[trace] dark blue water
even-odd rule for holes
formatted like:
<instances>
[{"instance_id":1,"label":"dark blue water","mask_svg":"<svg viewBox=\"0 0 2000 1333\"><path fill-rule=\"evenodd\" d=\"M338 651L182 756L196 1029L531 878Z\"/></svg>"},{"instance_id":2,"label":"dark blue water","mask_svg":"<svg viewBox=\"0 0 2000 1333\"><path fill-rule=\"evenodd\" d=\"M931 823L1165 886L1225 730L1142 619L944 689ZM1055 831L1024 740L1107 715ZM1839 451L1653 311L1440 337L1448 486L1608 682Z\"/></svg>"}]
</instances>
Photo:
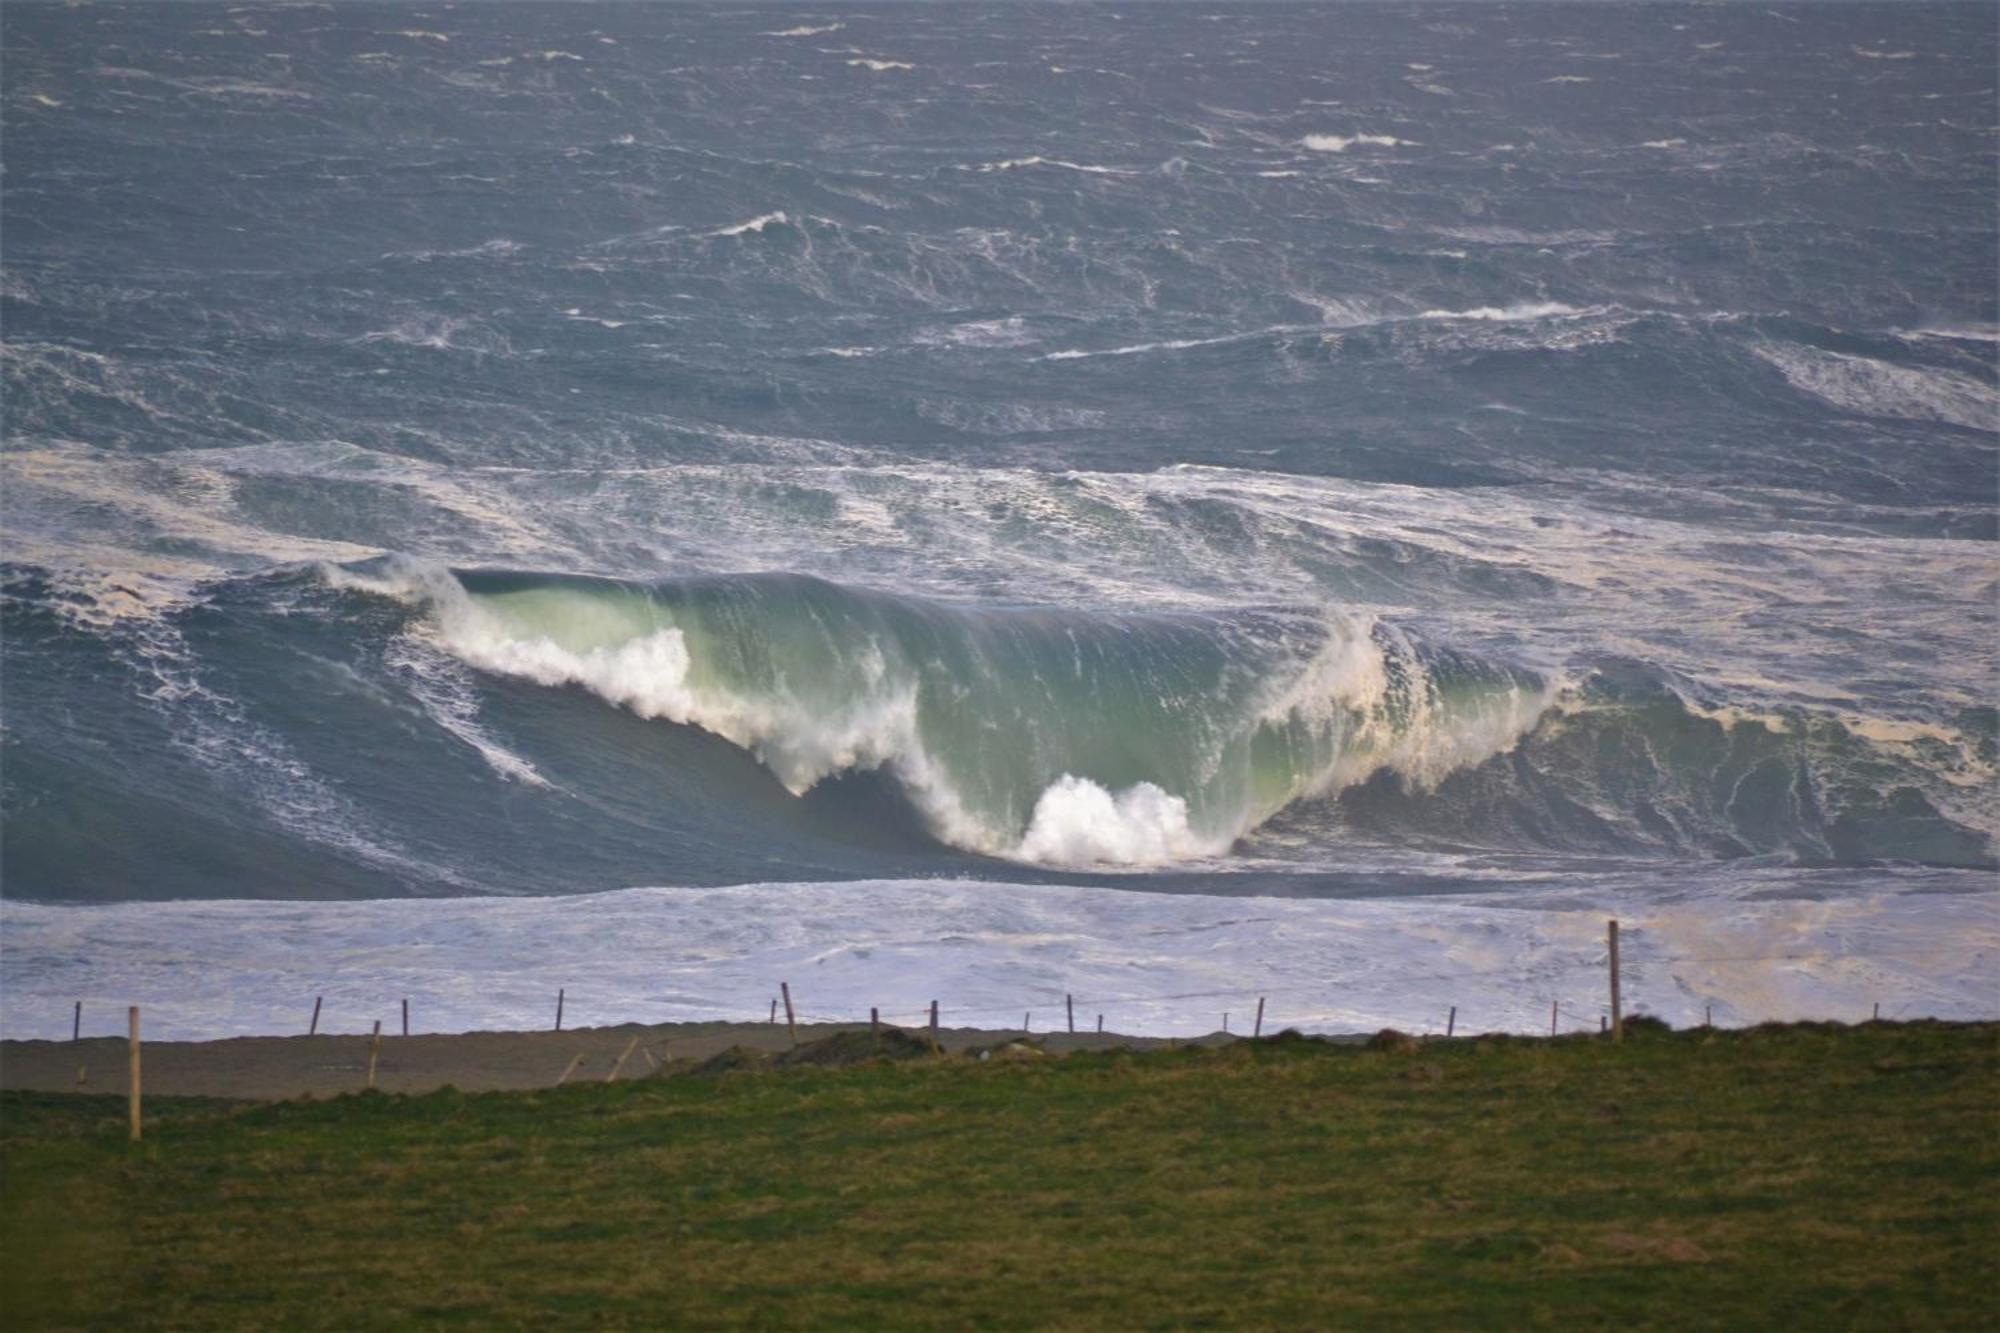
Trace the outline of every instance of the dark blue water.
<instances>
[{"instance_id":1,"label":"dark blue water","mask_svg":"<svg viewBox=\"0 0 2000 1333\"><path fill-rule=\"evenodd\" d=\"M1995 14L1990 5L544 5L17 5L4 28L5 890L11 899L370 898L780 881L981 879L1302 896L1473 887L1495 872L1583 883L1609 863L1667 886L1727 869L1994 866L1996 391Z\"/></svg>"}]
</instances>

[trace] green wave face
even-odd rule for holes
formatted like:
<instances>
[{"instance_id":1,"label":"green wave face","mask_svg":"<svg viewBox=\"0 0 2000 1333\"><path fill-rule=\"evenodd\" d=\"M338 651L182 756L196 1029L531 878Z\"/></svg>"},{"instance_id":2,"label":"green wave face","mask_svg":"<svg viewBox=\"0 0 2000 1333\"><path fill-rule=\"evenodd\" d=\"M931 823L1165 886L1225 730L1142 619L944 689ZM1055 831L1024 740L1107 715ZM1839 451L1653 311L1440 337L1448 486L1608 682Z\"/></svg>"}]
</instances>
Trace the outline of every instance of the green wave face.
<instances>
[{"instance_id":1,"label":"green wave face","mask_svg":"<svg viewBox=\"0 0 2000 1333\"><path fill-rule=\"evenodd\" d=\"M1045 862L1157 864L1214 854L1300 796L1341 787L1390 766L1423 785L1512 743L1539 717L1550 692L1533 674L1423 647L1384 627L1334 614L1100 615L1037 609L975 609L857 589L795 574L699 578L642 586L564 576L391 571L392 591L425 605L429 633L470 664L555 685L580 685L638 713L703 727L750 750L796 793L841 770L882 767L896 776L942 840L976 851Z\"/></svg>"}]
</instances>

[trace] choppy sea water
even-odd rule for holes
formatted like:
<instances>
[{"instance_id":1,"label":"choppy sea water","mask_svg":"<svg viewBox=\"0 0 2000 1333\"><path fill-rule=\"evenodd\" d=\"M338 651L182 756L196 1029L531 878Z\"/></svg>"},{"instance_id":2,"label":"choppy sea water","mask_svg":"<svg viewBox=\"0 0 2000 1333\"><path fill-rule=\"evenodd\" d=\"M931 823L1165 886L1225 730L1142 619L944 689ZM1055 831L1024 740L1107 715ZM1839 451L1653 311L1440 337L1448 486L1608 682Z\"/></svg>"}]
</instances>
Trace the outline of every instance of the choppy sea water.
<instances>
[{"instance_id":1,"label":"choppy sea water","mask_svg":"<svg viewBox=\"0 0 2000 1333\"><path fill-rule=\"evenodd\" d=\"M0 1032L57 1036L71 1003L146 1002L176 1036L293 1029L302 994L333 993L357 1016L414 993L435 1027L539 1022L543 991L586 976L596 1021L758 1015L785 978L831 1017L935 999L981 1023L1077 997L1138 1030L1203 1031L1256 1000L1300 1026L1432 1025L1455 1002L1480 1026L1596 1025L1604 917L1625 922L1637 1000L1676 1019L1992 1013L1995 893L1997 352L1993 12L1989 6L1433 5L18 5L0 35L5 413Z\"/></svg>"}]
</instances>

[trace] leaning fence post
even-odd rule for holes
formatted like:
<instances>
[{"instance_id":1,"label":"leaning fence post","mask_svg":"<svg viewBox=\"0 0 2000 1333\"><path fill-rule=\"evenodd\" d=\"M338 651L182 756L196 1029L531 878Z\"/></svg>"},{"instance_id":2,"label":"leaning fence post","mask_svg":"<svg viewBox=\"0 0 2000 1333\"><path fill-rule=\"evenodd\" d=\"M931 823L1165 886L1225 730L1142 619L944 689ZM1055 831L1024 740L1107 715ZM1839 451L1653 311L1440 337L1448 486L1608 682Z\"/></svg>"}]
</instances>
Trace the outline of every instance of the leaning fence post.
<instances>
[{"instance_id":1,"label":"leaning fence post","mask_svg":"<svg viewBox=\"0 0 2000 1333\"><path fill-rule=\"evenodd\" d=\"M1608 921L1608 944L1610 999L1610 1030L1614 1042L1621 1042L1623 1035L1620 984L1619 928L1617 920Z\"/></svg>"},{"instance_id":2,"label":"leaning fence post","mask_svg":"<svg viewBox=\"0 0 2000 1333\"><path fill-rule=\"evenodd\" d=\"M377 1064L381 1042L381 1023L379 1019L374 1021L373 1030L370 1047L367 1074L367 1088L375 1089Z\"/></svg>"},{"instance_id":3,"label":"leaning fence post","mask_svg":"<svg viewBox=\"0 0 2000 1333\"><path fill-rule=\"evenodd\" d=\"M638 1046L641 1037L635 1035L614 1063L604 1082L608 1084L614 1082L618 1076L624 1064Z\"/></svg>"},{"instance_id":4,"label":"leaning fence post","mask_svg":"<svg viewBox=\"0 0 2000 1333\"><path fill-rule=\"evenodd\" d=\"M768 1025L775 1026L778 1001L776 997L772 997L770 1001L770 1006L768 1020Z\"/></svg>"},{"instance_id":5,"label":"leaning fence post","mask_svg":"<svg viewBox=\"0 0 2000 1333\"><path fill-rule=\"evenodd\" d=\"M129 1081L128 1104L130 1128L130 1142L139 1142L142 1136L141 1121L141 1031L140 1006L134 1005L129 1007Z\"/></svg>"},{"instance_id":6,"label":"leaning fence post","mask_svg":"<svg viewBox=\"0 0 2000 1333\"><path fill-rule=\"evenodd\" d=\"M1024 1016L1022 1028L1024 1035L1030 1031L1030 1015L1029 1011L1024 1011Z\"/></svg>"},{"instance_id":7,"label":"leaning fence post","mask_svg":"<svg viewBox=\"0 0 2000 1333\"><path fill-rule=\"evenodd\" d=\"M75 1004L73 1027L72 1044L77 1043L80 1039L81 1001L77 1000Z\"/></svg>"},{"instance_id":8,"label":"leaning fence post","mask_svg":"<svg viewBox=\"0 0 2000 1333\"><path fill-rule=\"evenodd\" d=\"M1455 1025L1456 1007L1452 1006L1448 1014L1447 1031L1447 1038L1453 1037L1455 1030Z\"/></svg>"},{"instance_id":9,"label":"leaning fence post","mask_svg":"<svg viewBox=\"0 0 2000 1333\"><path fill-rule=\"evenodd\" d=\"M794 1048L798 1043L796 1031L795 1013L792 999L790 995L788 982L781 982L781 992L783 997L791 1043Z\"/></svg>"},{"instance_id":10,"label":"leaning fence post","mask_svg":"<svg viewBox=\"0 0 2000 1333\"><path fill-rule=\"evenodd\" d=\"M1872 1017L1873 1021L1880 1021L1880 1008L1879 1001L1874 1003Z\"/></svg>"},{"instance_id":11,"label":"leaning fence post","mask_svg":"<svg viewBox=\"0 0 2000 1333\"><path fill-rule=\"evenodd\" d=\"M554 1030L558 1032L562 1030L563 1013L566 994L565 988L559 988L558 1001L555 1019Z\"/></svg>"},{"instance_id":12,"label":"leaning fence post","mask_svg":"<svg viewBox=\"0 0 2000 1333\"><path fill-rule=\"evenodd\" d=\"M1262 1021L1265 1009L1266 997L1259 996L1253 1032L1253 1037L1260 1037Z\"/></svg>"},{"instance_id":13,"label":"leaning fence post","mask_svg":"<svg viewBox=\"0 0 2000 1333\"><path fill-rule=\"evenodd\" d=\"M309 1027L309 1036L316 1035L317 1026L320 1016L323 997L316 997Z\"/></svg>"}]
</instances>

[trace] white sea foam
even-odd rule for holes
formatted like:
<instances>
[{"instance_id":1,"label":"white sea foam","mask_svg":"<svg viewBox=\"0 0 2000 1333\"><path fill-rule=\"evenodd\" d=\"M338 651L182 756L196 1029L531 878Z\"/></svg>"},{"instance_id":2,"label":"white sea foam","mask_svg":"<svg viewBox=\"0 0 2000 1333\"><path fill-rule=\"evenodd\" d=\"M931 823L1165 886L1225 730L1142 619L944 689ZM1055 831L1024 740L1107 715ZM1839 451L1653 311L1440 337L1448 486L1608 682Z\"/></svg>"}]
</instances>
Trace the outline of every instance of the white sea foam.
<instances>
[{"instance_id":1,"label":"white sea foam","mask_svg":"<svg viewBox=\"0 0 2000 1333\"><path fill-rule=\"evenodd\" d=\"M1524 302L1502 307L1479 307L1463 310L1430 309L1419 313L1415 318L1426 320L1465 320L1489 322L1528 322L1545 319L1573 317L1599 312L1556 302Z\"/></svg>"},{"instance_id":2,"label":"white sea foam","mask_svg":"<svg viewBox=\"0 0 2000 1333\"><path fill-rule=\"evenodd\" d=\"M760 215L740 223L720 228L707 234L712 237L732 237L752 233L761 233L768 226L789 224L790 220L785 211L775 211L770 213Z\"/></svg>"},{"instance_id":3,"label":"white sea foam","mask_svg":"<svg viewBox=\"0 0 2000 1333\"><path fill-rule=\"evenodd\" d=\"M816 26L805 24L783 30L767 31L760 34L764 36L786 38L793 38L827 34L841 30L846 26L838 21Z\"/></svg>"},{"instance_id":4,"label":"white sea foam","mask_svg":"<svg viewBox=\"0 0 2000 1333\"><path fill-rule=\"evenodd\" d=\"M916 67L912 63L893 60L865 57L857 57L846 60L847 66L865 68L874 72L897 71L912 71Z\"/></svg>"},{"instance_id":5,"label":"white sea foam","mask_svg":"<svg viewBox=\"0 0 2000 1333\"><path fill-rule=\"evenodd\" d=\"M1789 344L1769 344L1754 349L1759 356L1774 366L1792 387L1841 408L1866 415L1937 421L1984 431L2000 430L2000 389L1957 370L1898 365L1855 355Z\"/></svg>"},{"instance_id":6,"label":"white sea foam","mask_svg":"<svg viewBox=\"0 0 2000 1333\"><path fill-rule=\"evenodd\" d=\"M1189 826L1186 801L1147 781L1115 793L1092 781L1066 774L1040 794L1015 855L1026 861L1075 866L1105 863L1134 867L1156 866L1219 854L1227 849L1227 840L1199 838Z\"/></svg>"},{"instance_id":7,"label":"white sea foam","mask_svg":"<svg viewBox=\"0 0 2000 1333\"><path fill-rule=\"evenodd\" d=\"M1303 147L1311 151L1331 153L1343 153L1353 146L1376 146L1383 147L1420 146L1411 141L1388 135L1358 133L1348 136L1321 134L1309 134L1299 141Z\"/></svg>"},{"instance_id":8,"label":"white sea foam","mask_svg":"<svg viewBox=\"0 0 2000 1333\"><path fill-rule=\"evenodd\" d=\"M1136 170L1073 162L1062 159L1047 158L1040 155L1033 155L1027 157L1003 160L981 165L974 169L981 172L1011 171L1034 167L1050 167L1098 175L1140 175Z\"/></svg>"},{"instance_id":9,"label":"white sea foam","mask_svg":"<svg viewBox=\"0 0 2000 1333\"><path fill-rule=\"evenodd\" d=\"M1591 887L1514 885L1507 893L1383 898L1264 898L954 880L760 884L726 888L643 888L574 897L351 902L189 901L64 907L0 900L1 1033L10 1038L67 1038L73 1002L82 1000L85 1036L121 1032L126 1004L142 1004L153 1039L188 1040L303 1031L314 994L325 996L321 1032L364 1035L409 998L414 1032L545 1028L560 986L572 1025L762 1019L782 979L808 1021L865 1021L872 1005L890 1022L916 1026L937 997L945 1027L1014 1026L1026 1009L1036 1029L1060 1028L1072 994L1082 1023L1128 1033L1191 1036L1229 1026L1242 1033L1259 997L1266 997L1265 1030L1440 1032L1453 1005L1459 1032L1546 1032L1553 1001L1565 1030L1596 1031L1602 1000L1604 918L1620 919L1625 1005L1679 1024L1745 1025L1773 1019L1864 1019L1879 999L1885 1017L1995 1018L1991 975L2000 946L2000 896L1974 873L1879 871L1829 900L1824 876L1807 889L1784 871L1743 873L1733 887L1693 879L1665 897L1608 868Z\"/></svg>"}]
</instances>

